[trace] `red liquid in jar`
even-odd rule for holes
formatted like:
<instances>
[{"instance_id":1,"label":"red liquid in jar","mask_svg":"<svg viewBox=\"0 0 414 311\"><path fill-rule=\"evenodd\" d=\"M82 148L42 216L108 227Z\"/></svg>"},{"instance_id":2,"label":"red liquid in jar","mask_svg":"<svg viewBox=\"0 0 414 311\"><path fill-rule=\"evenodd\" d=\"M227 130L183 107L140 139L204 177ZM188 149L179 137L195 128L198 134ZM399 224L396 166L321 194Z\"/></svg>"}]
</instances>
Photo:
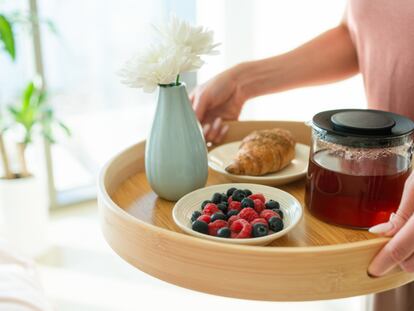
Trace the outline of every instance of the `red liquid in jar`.
<instances>
[{"instance_id":1,"label":"red liquid in jar","mask_svg":"<svg viewBox=\"0 0 414 311\"><path fill-rule=\"evenodd\" d=\"M398 209L402 194L405 181L410 173L411 169L407 159L394 154L384 156L374 159L348 160L332 155L329 151L323 150L314 154L310 159L307 177L305 200L306 205L313 215L327 222L340 225L362 228L367 228L380 223L388 221L390 214Z\"/></svg>"}]
</instances>

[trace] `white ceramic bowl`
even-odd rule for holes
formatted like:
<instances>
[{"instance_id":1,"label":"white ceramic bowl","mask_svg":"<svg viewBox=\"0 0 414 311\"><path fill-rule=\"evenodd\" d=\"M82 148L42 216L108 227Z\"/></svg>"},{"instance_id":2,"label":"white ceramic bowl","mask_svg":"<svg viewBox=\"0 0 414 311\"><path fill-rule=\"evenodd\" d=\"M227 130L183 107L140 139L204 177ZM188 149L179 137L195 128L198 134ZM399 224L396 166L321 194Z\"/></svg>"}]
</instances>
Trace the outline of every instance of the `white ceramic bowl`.
<instances>
[{"instance_id":1,"label":"white ceramic bowl","mask_svg":"<svg viewBox=\"0 0 414 311\"><path fill-rule=\"evenodd\" d=\"M228 173L225 169L233 160L238 152L241 141L238 141L218 146L209 152L208 157L209 165L211 169L235 182L254 183L275 186L281 185L300 179L306 175L309 159L310 147L301 143L297 143L295 147L295 157L289 165L283 169L275 173L272 173L262 176L237 175Z\"/></svg>"},{"instance_id":2,"label":"white ceramic bowl","mask_svg":"<svg viewBox=\"0 0 414 311\"><path fill-rule=\"evenodd\" d=\"M236 184L220 184L196 190L182 197L175 205L172 212L173 218L176 224L185 232L194 236L218 242L247 245L266 245L270 243L274 240L286 234L298 224L302 216L303 212L302 207L298 200L290 194L277 188L255 184L238 183ZM284 229L276 233L270 234L264 237L243 239L220 238L200 233L191 229L191 216L193 212L197 210L201 211L201 203L205 200L211 199L212 195L216 192L224 193L231 187L242 189L249 189L254 193L261 193L265 196L266 200L272 199L279 202L284 215Z\"/></svg>"}]
</instances>

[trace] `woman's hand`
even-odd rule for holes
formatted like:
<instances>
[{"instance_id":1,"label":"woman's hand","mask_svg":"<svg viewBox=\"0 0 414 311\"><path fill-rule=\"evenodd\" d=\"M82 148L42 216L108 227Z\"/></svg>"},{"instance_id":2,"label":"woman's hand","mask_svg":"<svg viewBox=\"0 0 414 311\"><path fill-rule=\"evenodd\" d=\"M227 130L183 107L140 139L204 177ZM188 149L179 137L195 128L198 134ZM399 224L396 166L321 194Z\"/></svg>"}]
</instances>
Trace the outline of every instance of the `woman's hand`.
<instances>
[{"instance_id":1,"label":"woman's hand","mask_svg":"<svg viewBox=\"0 0 414 311\"><path fill-rule=\"evenodd\" d=\"M396 266L399 266L407 272L414 272L414 187L414 173L412 173L406 181L401 202L398 210L396 214L392 214L389 222L377 225L371 228L370 232L393 237L378 254L371 263L368 270L369 273L374 276L382 276Z\"/></svg>"},{"instance_id":2,"label":"woman's hand","mask_svg":"<svg viewBox=\"0 0 414 311\"><path fill-rule=\"evenodd\" d=\"M356 51L346 25L341 24L288 53L260 60L243 63L223 72L206 83L196 88L190 97L197 116L204 128L205 137L208 142L219 143L227 131L227 127L222 125L222 120L237 120L244 104L247 99L255 97L301 87L329 83L347 78L359 72Z\"/></svg>"},{"instance_id":3,"label":"woman's hand","mask_svg":"<svg viewBox=\"0 0 414 311\"><path fill-rule=\"evenodd\" d=\"M203 126L203 130L206 141L216 144L222 140L228 129L228 125L223 125L222 120L237 120L241 112L241 110L247 98L242 92L241 88L238 84L237 79L238 72L240 65L225 71L208 81L204 84L196 87L190 95L190 98L197 117Z\"/></svg>"}]
</instances>

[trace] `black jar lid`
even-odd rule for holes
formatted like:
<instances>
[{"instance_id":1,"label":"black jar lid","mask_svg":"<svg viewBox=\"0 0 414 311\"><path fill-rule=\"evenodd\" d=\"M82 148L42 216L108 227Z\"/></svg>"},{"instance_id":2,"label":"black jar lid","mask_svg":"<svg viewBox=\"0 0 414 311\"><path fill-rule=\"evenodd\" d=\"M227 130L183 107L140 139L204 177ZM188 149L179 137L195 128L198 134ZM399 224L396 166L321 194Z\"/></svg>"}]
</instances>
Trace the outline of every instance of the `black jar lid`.
<instances>
[{"instance_id":1,"label":"black jar lid","mask_svg":"<svg viewBox=\"0 0 414 311\"><path fill-rule=\"evenodd\" d=\"M408 118L394 113L378 110L352 109L340 109L321 112L317 114L313 117L313 124L317 127L326 131L327 135L331 134L339 136L334 142L340 143L340 137L355 138L351 141L355 143L360 139L367 141L373 139L372 144L377 144L381 145L380 139L390 139L400 137L414 132L414 122Z\"/></svg>"}]
</instances>

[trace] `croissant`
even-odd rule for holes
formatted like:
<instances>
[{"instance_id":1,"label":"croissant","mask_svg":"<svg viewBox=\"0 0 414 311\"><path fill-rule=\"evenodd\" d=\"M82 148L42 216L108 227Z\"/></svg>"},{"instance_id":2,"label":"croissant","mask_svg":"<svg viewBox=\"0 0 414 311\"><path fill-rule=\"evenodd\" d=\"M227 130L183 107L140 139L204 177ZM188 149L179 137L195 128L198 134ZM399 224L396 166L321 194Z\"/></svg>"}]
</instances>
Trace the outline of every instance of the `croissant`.
<instances>
[{"instance_id":1,"label":"croissant","mask_svg":"<svg viewBox=\"0 0 414 311\"><path fill-rule=\"evenodd\" d=\"M226 171L232 174L241 175L246 175L259 176L279 171L288 165L295 156L295 141L291 133L285 129L274 128L274 129L254 131L243 139L238 151L236 157L230 165L226 167Z\"/></svg>"}]
</instances>

